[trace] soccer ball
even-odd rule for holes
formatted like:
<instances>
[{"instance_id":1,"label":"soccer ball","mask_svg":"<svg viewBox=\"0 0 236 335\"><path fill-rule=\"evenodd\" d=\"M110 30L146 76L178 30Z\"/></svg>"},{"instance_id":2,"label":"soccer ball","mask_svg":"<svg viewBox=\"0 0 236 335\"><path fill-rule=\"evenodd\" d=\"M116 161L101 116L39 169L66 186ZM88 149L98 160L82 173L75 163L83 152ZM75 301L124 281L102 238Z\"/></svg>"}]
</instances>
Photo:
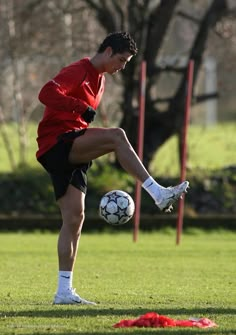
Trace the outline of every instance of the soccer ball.
<instances>
[{"instance_id":1,"label":"soccer ball","mask_svg":"<svg viewBox=\"0 0 236 335\"><path fill-rule=\"evenodd\" d=\"M131 196L127 193L123 191L119 190L114 190L105 194L102 198L100 202L99 209L99 213L100 217L104 219L107 222L112 225L120 225L125 223L129 221L132 217L134 213L135 207L134 202Z\"/></svg>"}]
</instances>

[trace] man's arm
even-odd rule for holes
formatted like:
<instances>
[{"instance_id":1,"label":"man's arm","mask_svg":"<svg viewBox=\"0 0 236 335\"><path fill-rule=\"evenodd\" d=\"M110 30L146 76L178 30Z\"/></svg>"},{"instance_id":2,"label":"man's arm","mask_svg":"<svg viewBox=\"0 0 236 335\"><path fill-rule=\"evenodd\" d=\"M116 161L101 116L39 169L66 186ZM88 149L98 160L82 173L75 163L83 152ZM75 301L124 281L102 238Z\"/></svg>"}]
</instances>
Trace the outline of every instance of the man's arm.
<instances>
[{"instance_id":1,"label":"man's arm","mask_svg":"<svg viewBox=\"0 0 236 335\"><path fill-rule=\"evenodd\" d=\"M88 106L83 100L77 99L70 95L74 88L83 82L85 75L85 71L80 71L75 73L75 68L72 66L68 66L61 71L58 75L44 85L41 90L38 97L41 103L42 103L50 108L60 111L76 112L76 113L80 114L84 113Z\"/></svg>"}]
</instances>

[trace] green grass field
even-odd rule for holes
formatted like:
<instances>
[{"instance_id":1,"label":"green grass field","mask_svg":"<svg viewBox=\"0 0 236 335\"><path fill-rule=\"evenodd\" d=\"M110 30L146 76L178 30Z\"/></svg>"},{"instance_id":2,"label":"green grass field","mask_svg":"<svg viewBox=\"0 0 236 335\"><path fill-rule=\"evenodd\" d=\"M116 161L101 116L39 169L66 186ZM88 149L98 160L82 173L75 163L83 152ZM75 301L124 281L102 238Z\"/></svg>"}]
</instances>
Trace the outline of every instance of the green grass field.
<instances>
[{"instance_id":1,"label":"green grass field","mask_svg":"<svg viewBox=\"0 0 236 335\"><path fill-rule=\"evenodd\" d=\"M236 138L235 134L236 130L236 123L227 123L225 124L220 124L211 127L195 126L190 126L188 132L188 156L187 165L189 172L193 169L199 171L200 169L209 171L225 167L236 164L235 152L236 144ZM180 171L178 161L178 145L177 136L173 136L162 146L155 156L150 168L151 172L155 175L167 176L173 176L180 175Z\"/></svg>"},{"instance_id":2,"label":"green grass field","mask_svg":"<svg viewBox=\"0 0 236 335\"><path fill-rule=\"evenodd\" d=\"M86 234L82 236L78 259L74 276L74 285L82 296L97 302L98 306L53 306L51 302L57 283L57 266L56 249L57 235L49 233L0 233L1 270L0 303L0 335L31 334L55 334L59 335L72 334L96 335L113 334L177 334L198 334L225 335L236 334L236 242L236 234L228 231L205 232L198 230L185 231L179 246L175 246L175 231L167 229L151 233L140 232L138 242L133 244L131 233L120 233ZM111 325L125 318L135 318L149 311L153 311L177 319L186 319L190 317L207 317L215 321L220 327L202 330L196 328L154 329L146 328L114 329Z\"/></svg>"},{"instance_id":3,"label":"green grass field","mask_svg":"<svg viewBox=\"0 0 236 335\"><path fill-rule=\"evenodd\" d=\"M225 123L210 127L194 126L189 126L188 137L188 151L189 155L188 160L188 167L195 169L216 169L231 165L236 164L235 156L236 138L236 123ZM153 175L166 176L174 176L179 175L179 168L177 139L174 135L161 147L154 158L149 170ZM40 168L35 158L35 153L37 148L36 137L36 124L28 124L28 138L27 161L30 166ZM17 128L15 124L11 124L6 127L6 133L11 143L15 158L18 163L19 160L19 147L17 133ZM0 137L0 158L1 156L0 172L6 172L10 170L9 160L1 135Z\"/></svg>"}]
</instances>

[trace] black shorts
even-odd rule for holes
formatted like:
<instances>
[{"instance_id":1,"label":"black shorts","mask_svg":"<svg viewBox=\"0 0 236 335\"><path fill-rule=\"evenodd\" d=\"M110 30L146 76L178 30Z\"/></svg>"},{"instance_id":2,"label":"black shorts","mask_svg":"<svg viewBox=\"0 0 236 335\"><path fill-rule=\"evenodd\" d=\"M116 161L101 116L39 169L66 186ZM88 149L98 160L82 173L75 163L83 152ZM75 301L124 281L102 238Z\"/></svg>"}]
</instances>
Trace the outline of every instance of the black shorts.
<instances>
[{"instance_id":1,"label":"black shorts","mask_svg":"<svg viewBox=\"0 0 236 335\"><path fill-rule=\"evenodd\" d=\"M54 189L55 197L57 201L61 197L66 193L69 183L81 191L86 194L87 190L87 169L91 166L92 162L76 165L70 163L68 158L74 139L84 134L86 129L79 130L73 131L63 134L58 137L58 142L50 149L44 154L37 159L49 174L51 178Z\"/></svg>"}]
</instances>

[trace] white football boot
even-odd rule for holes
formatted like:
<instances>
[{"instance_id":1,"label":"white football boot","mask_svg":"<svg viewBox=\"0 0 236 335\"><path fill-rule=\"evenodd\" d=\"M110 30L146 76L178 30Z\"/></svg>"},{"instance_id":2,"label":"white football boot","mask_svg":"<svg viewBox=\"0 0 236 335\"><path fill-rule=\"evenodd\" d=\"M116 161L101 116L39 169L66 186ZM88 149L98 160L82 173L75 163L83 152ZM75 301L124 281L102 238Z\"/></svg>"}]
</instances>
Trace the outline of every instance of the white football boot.
<instances>
[{"instance_id":1,"label":"white football boot","mask_svg":"<svg viewBox=\"0 0 236 335\"><path fill-rule=\"evenodd\" d=\"M66 304L83 305L96 305L96 303L94 302L88 301L80 297L75 291L75 289L71 289L64 293L60 294L57 293L54 298L53 304Z\"/></svg>"},{"instance_id":2,"label":"white football boot","mask_svg":"<svg viewBox=\"0 0 236 335\"><path fill-rule=\"evenodd\" d=\"M172 187L169 187L160 189L161 200L160 201L156 201L155 203L159 208L161 211L168 212L172 212L170 211L174 208L173 207L172 205L180 198L182 198L183 193L187 193L187 189L189 188L189 182L187 181L185 181L180 184L176 186Z\"/></svg>"}]
</instances>

